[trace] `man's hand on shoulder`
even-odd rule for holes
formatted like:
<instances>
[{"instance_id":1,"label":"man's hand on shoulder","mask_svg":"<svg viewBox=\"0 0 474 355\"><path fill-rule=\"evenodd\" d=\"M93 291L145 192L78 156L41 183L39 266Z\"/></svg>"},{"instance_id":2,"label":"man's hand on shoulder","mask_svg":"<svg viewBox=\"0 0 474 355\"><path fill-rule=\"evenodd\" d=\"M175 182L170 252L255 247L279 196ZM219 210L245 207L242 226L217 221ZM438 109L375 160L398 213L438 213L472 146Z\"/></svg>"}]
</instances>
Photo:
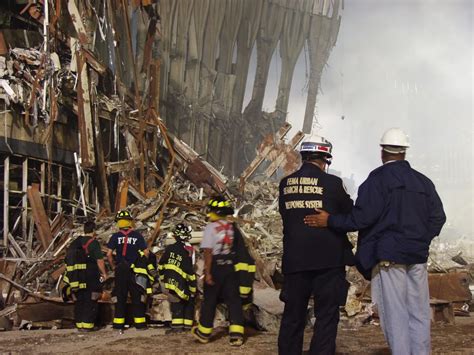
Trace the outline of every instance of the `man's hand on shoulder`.
<instances>
[{"instance_id":1,"label":"man's hand on shoulder","mask_svg":"<svg viewBox=\"0 0 474 355\"><path fill-rule=\"evenodd\" d=\"M305 216L304 220L305 224L311 227L321 227L319 228L327 227L328 217L329 217L329 213L323 210L319 209L315 209L316 213Z\"/></svg>"}]
</instances>

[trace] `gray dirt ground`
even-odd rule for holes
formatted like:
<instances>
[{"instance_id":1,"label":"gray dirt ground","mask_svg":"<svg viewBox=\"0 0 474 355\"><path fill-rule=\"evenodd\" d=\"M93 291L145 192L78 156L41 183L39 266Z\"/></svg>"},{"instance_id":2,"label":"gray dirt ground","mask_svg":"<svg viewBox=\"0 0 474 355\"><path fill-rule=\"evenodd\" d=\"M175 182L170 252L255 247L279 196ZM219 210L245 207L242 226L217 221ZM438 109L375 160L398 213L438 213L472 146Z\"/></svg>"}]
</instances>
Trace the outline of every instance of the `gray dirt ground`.
<instances>
[{"instance_id":1,"label":"gray dirt ground","mask_svg":"<svg viewBox=\"0 0 474 355\"><path fill-rule=\"evenodd\" d=\"M227 337L224 330L218 330L213 342L205 345L196 343L189 334L175 335L164 335L165 328L157 328L139 332L132 328L121 335L111 329L105 329L92 333L82 333L69 329L53 330L13 331L0 333L0 354L7 354L103 354L145 354L149 352L164 354L191 354L195 353L218 354L277 354L277 334L268 332L258 332L247 329L248 338L246 343L239 349L232 348L227 343ZM474 316L462 318L456 318L456 325L437 324L432 327L432 334L433 354L474 354ZM337 342L337 354L390 354L379 327L375 325L367 325L356 330L340 329ZM305 335L306 349L312 333L308 330Z\"/></svg>"}]
</instances>

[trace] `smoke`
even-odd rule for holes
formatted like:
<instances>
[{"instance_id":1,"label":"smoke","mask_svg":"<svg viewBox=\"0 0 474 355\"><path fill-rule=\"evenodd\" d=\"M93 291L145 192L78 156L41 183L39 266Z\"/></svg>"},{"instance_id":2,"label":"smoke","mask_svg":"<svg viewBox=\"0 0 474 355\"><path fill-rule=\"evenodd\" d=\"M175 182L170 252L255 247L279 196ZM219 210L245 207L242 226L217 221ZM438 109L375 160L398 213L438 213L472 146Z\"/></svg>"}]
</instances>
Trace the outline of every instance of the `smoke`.
<instances>
[{"instance_id":1,"label":"smoke","mask_svg":"<svg viewBox=\"0 0 474 355\"><path fill-rule=\"evenodd\" d=\"M400 127L408 133L412 145L408 152L407 159L414 168L428 176L435 184L444 204L448 219L443 235L454 238L464 235L474 242L473 141L473 40L472 36L473 3L469 0L434 1L420 0L350 0L346 0L338 40L323 75L317 109L318 133L328 138L334 144L334 159L332 167L346 177L353 175L357 187L366 178L369 172L381 164L378 143L383 132L390 127ZM301 126L304 113L305 98L300 89L305 85L305 62L303 54L297 65L290 101L289 120L298 130Z\"/></svg>"}]
</instances>

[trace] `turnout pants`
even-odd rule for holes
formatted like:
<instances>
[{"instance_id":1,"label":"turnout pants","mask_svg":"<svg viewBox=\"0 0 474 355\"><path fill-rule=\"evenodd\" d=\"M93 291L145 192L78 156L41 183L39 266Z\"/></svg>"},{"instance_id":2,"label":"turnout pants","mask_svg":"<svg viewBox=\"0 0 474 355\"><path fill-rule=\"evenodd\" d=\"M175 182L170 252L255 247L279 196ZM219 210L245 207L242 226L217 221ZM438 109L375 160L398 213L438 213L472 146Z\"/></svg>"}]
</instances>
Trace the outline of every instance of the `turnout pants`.
<instances>
[{"instance_id":1,"label":"turnout pants","mask_svg":"<svg viewBox=\"0 0 474 355\"><path fill-rule=\"evenodd\" d=\"M244 321L242 305L240 297L238 278L233 265L219 265L213 263L211 271L214 285L204 284L204 291L198 328L199 333L205 337L210 337L212 331L216 308L222 298L228 309L230 325L229 330L230 336L243 336L244 332Z\"/></svg>"},{"instance_id":2,"label":"turnout pants","mask_svg":"<svg viewBox=\"0 0 474 355\"><path fill-rule=\"evenodd\" d=\"M284 284L280 299L285 302L284 311L280 327L278 342L279 354L286 355L300 355L302 351L304 333L307 317L307 310L309 298L313 295L315 304L314 311L316 319L309 354L335 354L337 330L339 319L339 307L345 304L349 285L345 278L345 267L326 269L285 274Z\"/></svg>"},{"instance_id":3,"label":"turnout pants","mask_svg":"<svg viewBox=\"0 0 474 355\"><path fill-rule=\"evenodd\" d=\"M115 307L115 313L113 323L113 328L118 329L123 329L125 325L127 301L128 295L130 293L132 304L132 311L133 321L136 328L146 328L146 322L145 314L146 308L146 296L142 294L140 286L136 284L134 277L135 276L130 268L129 264L125 262L122 262L117 265L115 272L115 285L113 293L117 300Z\"/></svg>"},{"instance_id":4,"label":"turnout pants","mask_svg":"<svg viewBox=\"0 0 474 355\"><path fill-rule=\"evenodd\" d=\"M372 300L376 303L384 335L393 355L426 355L431 353L430 327L431 323L431 312L429 302L429 293L427 269L426 264L419 264L407 265L393 264L386 267L378 265L373 268L371 284Z\"/></svg>"},{"instance_id":5,"label":"turnout pants","mask_svg":"<svg viewBox=\"0 0 474 355\"><path fill-rule=\"evenodd\" d=\"M89 289L85 288L87 289L80 290L75 293L76 300L74 307L74 311L76 326L77 329L93 329L97 318L98 312L98 304L97 302L99 294L98 292L93 292Z\"/></svg>"},{"instance_id":6,"label":"turnout pants","mask_svg":"<svg viewBox=\"0 0 474 355\"><path fill-rule=\"evenodd\" d=\"M172 322L171 324L172 328L183 328L189 329L192 327L194 319L194 305L195 301L194 297L193 297L186 301L181 299L179 302L170 303L170 307L172 315Z\"/></svg>"}]
</instances>

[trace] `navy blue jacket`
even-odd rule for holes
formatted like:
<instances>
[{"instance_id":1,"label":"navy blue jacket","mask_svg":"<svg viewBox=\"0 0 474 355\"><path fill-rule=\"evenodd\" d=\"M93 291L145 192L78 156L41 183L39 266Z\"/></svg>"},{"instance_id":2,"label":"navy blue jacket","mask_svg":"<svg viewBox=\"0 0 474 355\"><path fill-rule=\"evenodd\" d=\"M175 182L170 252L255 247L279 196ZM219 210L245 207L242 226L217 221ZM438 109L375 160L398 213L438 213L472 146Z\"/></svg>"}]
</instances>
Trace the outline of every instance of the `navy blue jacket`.
<instances>
[{"instance_id":1,"label":"navy blue jacket","mask_svg":"<svg viewBox=\"0 0 474 355\"><path fill-rule=\"evenodd\" d=\"M121 230L118 232L113 234L107 244L108 248L116 251L116 255L115 260L117 264L123 261L125 261L130 264L133 264L139 256L139 250L145 250L147 247L144 237L137 231L133 230L128 231L126 230Z\"/></svg>"},{"instance_id":2,"label":"navy blue jacket","mask_svg":"<svg viewBox=\"0 0 474 355\"><path fill-rule=\"evenodd\" d=\"M422 174L411 168L407 161L402 160L387 163L371 172L366 181L360 186L356 203L350 214L329 215L328 226L339 231L359 231L358 245L356 257L360 271L368 278L368 272L380 261L390 261L401 264L412 264L425 263L428 257L431 240L439 234L446 220L442 203L431 180Z\"/></svg>"},{"instance_id":3,"label":"navy blue jacket","mask_svg":"<svg viewBox=\"0 0 474 355\"><path fill-rule=\"evenodd\" d=\"M304 222L304 216L315 212L315 208L323 208L330 213L350 213L353 203L343 186L342 180L338 177L326 173L316 166L310 163L303 163L302 167L297 171L281 180L279 188L279 209L283 222L283 251L282 270L284 274L312 270L316 270L354 264L354 257L352 253L352 247L345 233L337 232L328 228L320 229L307 226Z\"/></svg>"}]
</instances>

